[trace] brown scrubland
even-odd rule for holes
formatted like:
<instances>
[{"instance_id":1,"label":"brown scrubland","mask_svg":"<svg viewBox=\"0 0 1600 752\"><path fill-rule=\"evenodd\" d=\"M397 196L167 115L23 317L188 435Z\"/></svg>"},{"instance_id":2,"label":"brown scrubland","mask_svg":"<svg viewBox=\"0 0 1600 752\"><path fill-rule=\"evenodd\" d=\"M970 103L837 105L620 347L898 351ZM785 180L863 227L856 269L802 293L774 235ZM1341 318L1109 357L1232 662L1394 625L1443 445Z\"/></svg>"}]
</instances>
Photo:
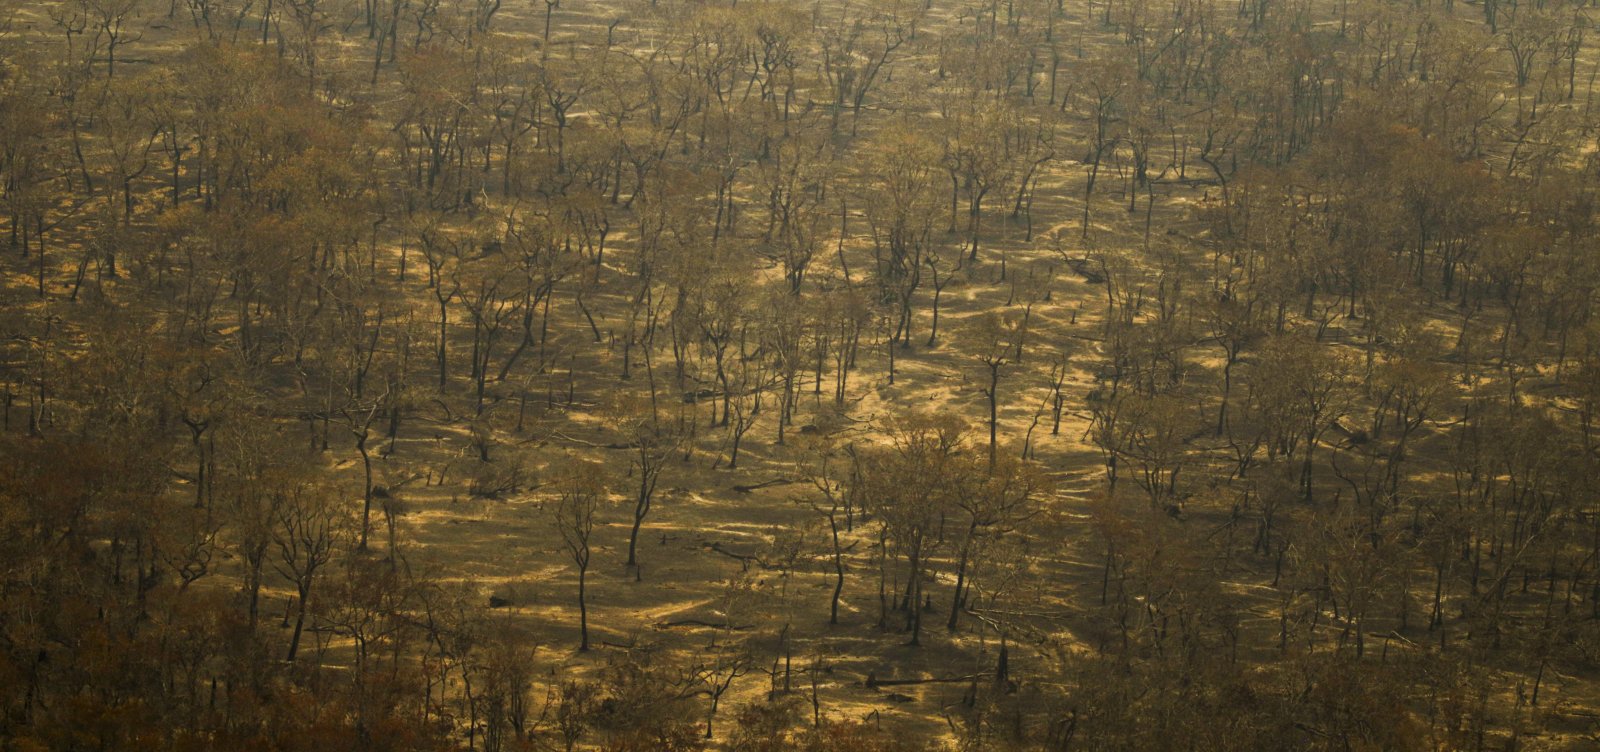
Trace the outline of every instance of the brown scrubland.
<instances>
[{"instance_id":1,"label":"brown scrubland","mask_svg":"<svg viewBox=\"0 0 1600 752\"><path fill-rule=\"evenodd\" d=\"M0 0L0 750L811 750L1547 750L1600 748L1600 122L1593 4L1564 0Z\"/></svg>"}]
</instances>

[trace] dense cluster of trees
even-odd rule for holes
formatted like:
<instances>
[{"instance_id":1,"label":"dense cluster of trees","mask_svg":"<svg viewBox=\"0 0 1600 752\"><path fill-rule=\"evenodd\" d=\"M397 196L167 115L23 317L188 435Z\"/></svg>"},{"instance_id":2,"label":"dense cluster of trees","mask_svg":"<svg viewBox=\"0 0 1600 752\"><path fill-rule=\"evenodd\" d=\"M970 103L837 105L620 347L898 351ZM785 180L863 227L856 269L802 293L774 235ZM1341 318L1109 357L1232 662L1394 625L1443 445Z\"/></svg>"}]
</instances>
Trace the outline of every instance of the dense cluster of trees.
<instances>
[{"instance_id":1,"label":"dense cluster of trees","mask_svg":"<svg viewBox=\"0 0 1600 752\"><path fill-rule=\"evenodd\" d=\"M19 749L814 749L1518 748L1528 736L1570 743L1599 734L1584 699L1600 671L1600 214L1592 9L1570 0L1454 2L1130 0L550 1L516 8L493 0L54 0L0 4L0 638L0 739ZM564 583L538 614L508 613L405 522L440 499L492 499L538 518L536 548ZM672 584L649 537L665 506L730 485L754 521L783 520L753 548L709 547L726 580ZM592 591L698 587L710 606L656 642L595 619ZM901 723L859 713L860 694L897 685L922 693Z\"/></svg>"}]
</instances>

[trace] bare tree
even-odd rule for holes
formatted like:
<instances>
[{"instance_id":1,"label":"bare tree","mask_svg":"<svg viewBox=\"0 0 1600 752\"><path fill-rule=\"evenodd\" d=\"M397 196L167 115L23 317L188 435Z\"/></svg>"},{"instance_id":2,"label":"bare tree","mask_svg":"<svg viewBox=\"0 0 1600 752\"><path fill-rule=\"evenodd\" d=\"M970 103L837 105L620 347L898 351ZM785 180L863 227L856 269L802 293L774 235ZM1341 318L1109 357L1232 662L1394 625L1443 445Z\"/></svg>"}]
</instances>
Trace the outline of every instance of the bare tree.
<instances>
[{"instance_id":1,"label":"bare tree","mask_svg":"<svg viewBox=\"0 0 1600 752\"><path fill-rule=\"evenodd\" d=\"M577 592L580 621L580 651L587 651L590 646L587 607L586 584L591 556L590 540L593 532L595 514L607 494L601 467L595 463L573 460L567 469L567 477L561 481L560 494L553 509L554 523L566 549L578 571Z\"/></svg>"},{"instance_id":2,"label":"bare tree","mask_svg":"<svg viewBox=\"0 0 1600 752\"><path fill-rule=\"evenodd\" d=\"M303 484L285 489L276 505L272 536L279 554L274 566L278 572L292 583L296 596L294 625L285 660L293 662L298 654L315 581L318 574L332 559L339 545L346 543L349 533L349 518L329 488Z\"/></svg>"}]
</instances>

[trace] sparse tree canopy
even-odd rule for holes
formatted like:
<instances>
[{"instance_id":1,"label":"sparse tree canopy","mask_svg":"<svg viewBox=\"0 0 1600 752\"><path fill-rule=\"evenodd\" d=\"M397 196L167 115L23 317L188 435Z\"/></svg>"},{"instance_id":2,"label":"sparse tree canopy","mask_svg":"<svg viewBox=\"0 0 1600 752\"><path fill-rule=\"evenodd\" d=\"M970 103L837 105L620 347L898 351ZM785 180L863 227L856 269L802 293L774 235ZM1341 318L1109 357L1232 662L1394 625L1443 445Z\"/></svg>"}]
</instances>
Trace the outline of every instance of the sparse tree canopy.
<instances>
[{"instance_id":1,"label":"sparse tree canopy","mask_svg":"<svg viewBox=\"0 0 1600 752\"><path fill-rule=\"evenodd\" d=\"M358 750L1463 749L1585 748L1600 689L1600 170L1595 8L1574 1L1197 0L542 0L0 0L0 750Z\"/></svg>"}]
</instances>

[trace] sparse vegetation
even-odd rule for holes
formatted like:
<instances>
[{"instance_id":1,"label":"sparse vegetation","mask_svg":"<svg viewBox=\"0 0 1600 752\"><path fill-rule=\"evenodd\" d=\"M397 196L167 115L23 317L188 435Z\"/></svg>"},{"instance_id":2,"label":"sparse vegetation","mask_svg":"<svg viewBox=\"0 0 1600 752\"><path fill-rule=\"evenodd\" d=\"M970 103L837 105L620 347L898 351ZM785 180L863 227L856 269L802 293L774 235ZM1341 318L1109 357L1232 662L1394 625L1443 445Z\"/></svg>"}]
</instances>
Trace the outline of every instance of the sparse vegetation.
<instances>
[{"instance_id":1,"label":"sparse vegetation","mask_svg":"<svg viewBox=\"0 0 1600 752\"><path fill-rule=\"evenodd\" d=\"M1593 7L1574 1L1205 0L543 0L0 0L0 748L24 750L742 750L1587 749L1600 742L1600 125Z\"/></svg>"}]
</instances>

